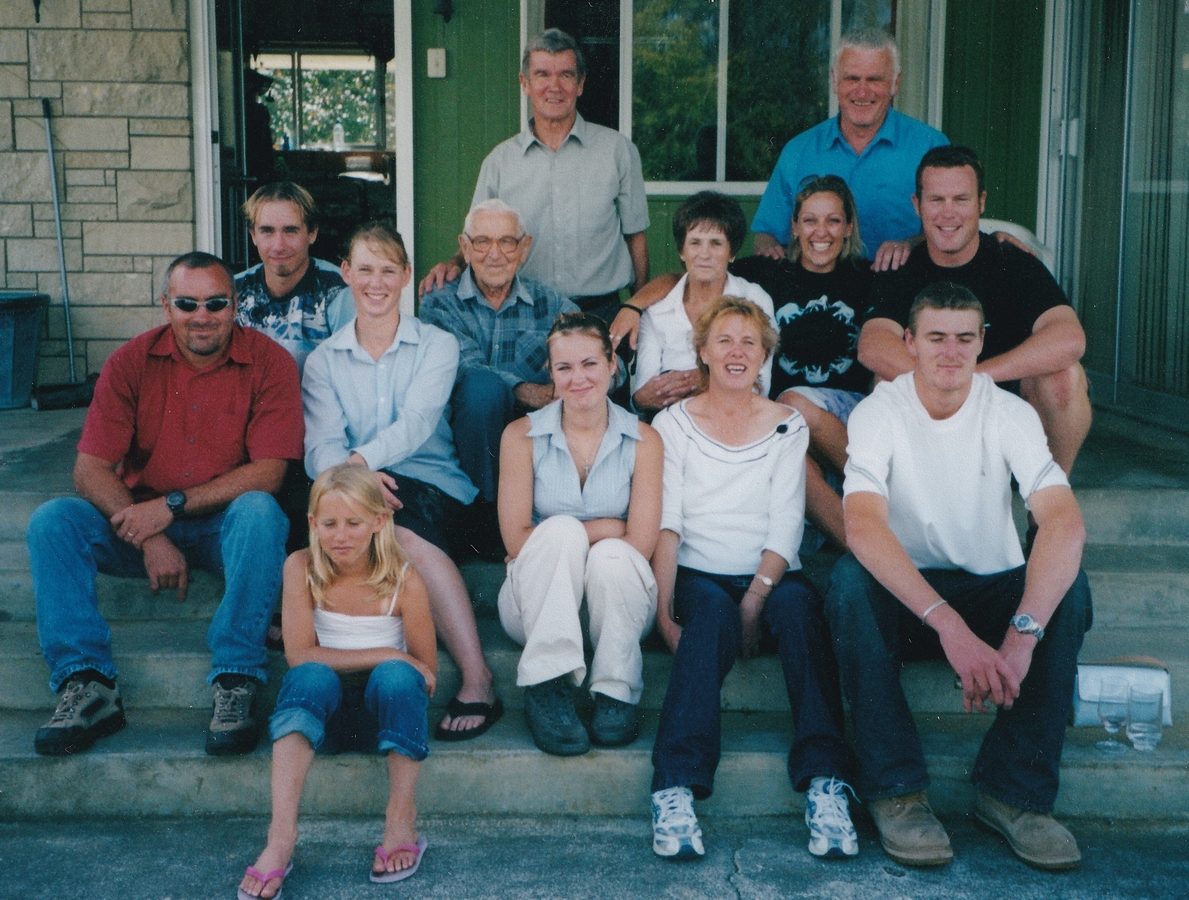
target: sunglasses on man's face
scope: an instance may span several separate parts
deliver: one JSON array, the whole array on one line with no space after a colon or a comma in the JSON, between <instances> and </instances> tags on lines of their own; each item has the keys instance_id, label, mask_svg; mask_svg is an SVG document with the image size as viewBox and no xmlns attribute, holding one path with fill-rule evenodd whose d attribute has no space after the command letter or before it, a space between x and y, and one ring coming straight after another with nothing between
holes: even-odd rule
<instances>
[{"instance_id":1,"label":"sunglasses on man's face","mask_svg":"<svg viewBox=\"0 0 1189 900\"><path fill-rule=\"evenodd\" d=\"M201 302L185 297L180 297L172 300L173 305L184 313L192 313L196 311L200 305L205 306L208 313L218 313L230 306L231 300L227 298L214 298Z\"/></svg>"}]
</instances>

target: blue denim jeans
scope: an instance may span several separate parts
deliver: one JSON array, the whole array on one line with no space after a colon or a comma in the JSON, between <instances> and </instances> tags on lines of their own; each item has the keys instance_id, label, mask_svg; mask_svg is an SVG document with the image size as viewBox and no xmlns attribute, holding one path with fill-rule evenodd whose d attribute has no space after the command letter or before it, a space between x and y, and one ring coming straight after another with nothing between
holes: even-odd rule
<instances>
[{"instance_id":1,"label":"blue denim jeans","mask_svg":"<svg viewBox=\"0 0 1189 900\"><path fill-rule=\"evenodd\" d=\"M855 746L859 759L858 794L865 799L897 796L927 788L929 778L915 725L900 683L900 664L916 660L945 658L938 637L848 554L840 559L833 572L825 609L854 723ZM1059 785L1059 767L1080 647L1092 620L1090 592L1084 572L1080 572L1045 629L1045 638L1037 644L1019 696L1010 710L1000 710L985 737L971 776L976 787L986 795L1019 808L1044 813L1052 811ZM981 577L961 570L921 570L927 582L960 614L975 635L994 648L1000 646L1024 592L1025 566Z\"/></svg>"},{"instance_id":2,"label":"blue denim jeans","mask_svg":"<svg viewBox=\"0 0 1189 900\"><path fill-rule=\"evenodd\" d=\"M495 501L498 482L498 461L503 430L516 417L516 404L512 388L491 369L472 368L461 372L454 388L451 403L452 412L451 425L459 456L460 467L479 491L479 499L490 502Z\"/></svg>"},{"instance_id":3,"label":"blue denim jeans","mask_svg":"<svg viewBox=\"0 0 1189 900\"><path fill-rule=\"evenodd\" d=\"M147 577L142 553L116 536L107 518L89 502L76 498L58 498L40 506L31 517L27 533L41 650L51 671L50 688L56 692L72 674L90 668L112 679L118 675L112 656L110 629L97 608L96 572L126 577ZM280 591L288 523L275 498L263 492L248 492L235 499L226 509L216 514L177 520L163 532L184 555L190 566L224 574L225 592L209 628L207 639L212 655L211 681L220 674L235 673L267 681L269 665L264 640Z\"/></svg>"},{"instance_id":4,"label":"blue denim jeans","mask_svg":"<svg viewBox=\"0 0 1189 900\"><path fill-rule=\"evenodd\" d=\"M674 660L653 753L653 791L680 786L689 787L699 800L710 796L721 753L720 687L739 655L741 635L740 601L754 577L716 575L682 567L677 572L674 596L674 619L683 629ZM791 709L795 736L788 758L788 773L795 790L804 791L813 777L822 776L849 780L855 759L843 736L843 717L837 670L817 594L803 575L791 571L772 589L761 613L761 649L779 654Z\"/></svg>"},{"instance_id":5,"label":"blue denim jeans","mask_svg":"<svg viewBox=\"0 0 1189 900\"><path fill-rule=\"evenodd\" d=\"M301 733L315 748L328 755L349 750L397 752L418 762L428 755L427 696L425 679L414 666L402 659L393 659L380 664L369 673L353 673L341 676L325 664L308 662L289 670L283 680L274 712L269 721L270 740L274 742L291 733Z\"/></svg>"}]
</instances>

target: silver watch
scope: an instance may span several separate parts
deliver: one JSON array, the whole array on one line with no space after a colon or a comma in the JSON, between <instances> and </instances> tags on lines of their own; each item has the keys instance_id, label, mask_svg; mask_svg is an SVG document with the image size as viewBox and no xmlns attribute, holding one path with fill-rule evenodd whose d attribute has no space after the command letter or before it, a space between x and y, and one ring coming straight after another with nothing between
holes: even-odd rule
<instances>
[{"instance_id":1,"label":"silver watch","mask_svg":"<svg viewBox=\"0 0 1189 900\"><path fill-rule=\"evenodd\" d=\"M1021 614L1013 616L1010 620L1010 623L1018 632L1035 636L1039 642L1044 636L1044 630L1034 618L1026 614Z\"/></svg>"}]
</instances>

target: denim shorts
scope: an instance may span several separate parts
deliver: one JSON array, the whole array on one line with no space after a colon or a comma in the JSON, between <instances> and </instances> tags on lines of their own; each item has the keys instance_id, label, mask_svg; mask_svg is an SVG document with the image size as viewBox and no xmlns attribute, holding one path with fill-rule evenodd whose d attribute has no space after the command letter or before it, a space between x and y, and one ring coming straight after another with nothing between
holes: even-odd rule
<instances>
[{"instance_id":1,"label":"denim shorts","mask_svg":"<svg viewBox=\"0 0 1189 900\"><path fill-rule=\"evenodd\" d=\"M340 674L322 663L308 662L291 669L286 673L269 726L270 740L274 742L294 732L302 734L320 753L333 754L352 750L386 753L392 750L419 762L428 755L427 693L424 676L406 660L394 659L380 664L368 673Z\"/></svg>"}]
</instances>

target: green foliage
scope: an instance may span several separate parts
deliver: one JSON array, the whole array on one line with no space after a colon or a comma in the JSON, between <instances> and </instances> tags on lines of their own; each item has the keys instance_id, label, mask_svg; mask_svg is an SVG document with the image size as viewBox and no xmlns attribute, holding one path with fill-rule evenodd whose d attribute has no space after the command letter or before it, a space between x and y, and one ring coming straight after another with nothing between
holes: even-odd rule
<instances>
[{"instance_id":1,"label":"green foliage","mask_svg":"<svg viewBox=\"0 0 1189 900\"><path fill-rule=\"evenodd\" d=\"M375 106L375 79L372 72L351 70L302 70L303 144L307 147L311 145L332 146L335 123L342 123L346 144L374 145L377 141ZM296 139L293 104L294 81L292 68L264 71L275 79L264 102L270 113L274 143L279 145L284 135L289 135L292 144Z\"/></svg>"},{"instance_id":2,"label":"green foliage","mask_svg":"<svg viewBox=\"0 0 1189 900\"><path fill-rule=\"evenodd\" d=\"M699 0L637 0L634 17L632 137L640 151L646 180L684 180L696 167L695 141L699 127L716 125L718 6Z\"/></svg>"},{"instance_id":3,"label":"green foliage","mask_svg":"<svg viewBox=\"0 0 1189 900\"><path fill-rule=\"evenodd\" d=\"M767 2L733 3L730 10L729 48L727 180L767 181L786 142L795 135L824 120L828 116L829 38L830 7L826 0L795 5L771 0Z\"/></svg>"},{"instance_id":4,"label":"green foliage","mask_svg":"<svg viewBox=\"0 0 1189 900\"><path fill-rule=\"evenodd\" d=\"M728 40L726 179L766 181L782 148L791 137L826 118L828 108L829 0L791 4L786 0L755 0L731 3ZM633 139L641 153L646 180L714 180L713 145L717 122L719 6L702 0L635 0L633 30ZM703 142L701 158L695 147Z\"/></svg>"}]
</instances>

